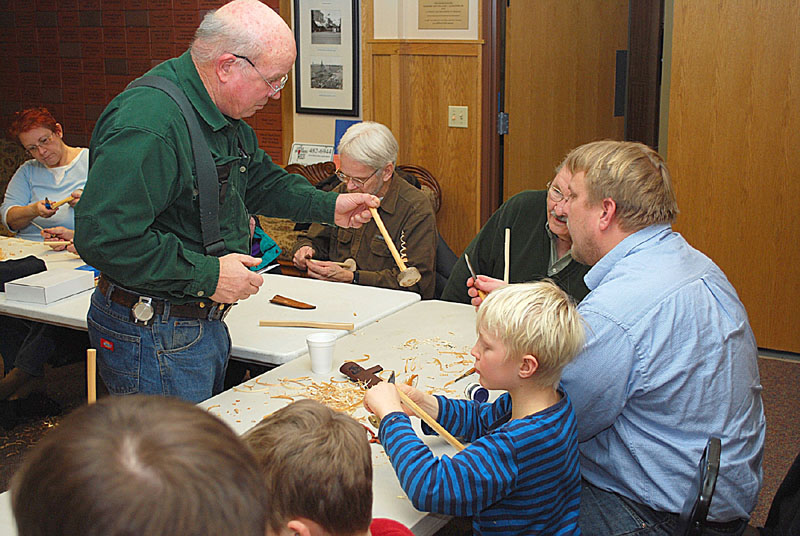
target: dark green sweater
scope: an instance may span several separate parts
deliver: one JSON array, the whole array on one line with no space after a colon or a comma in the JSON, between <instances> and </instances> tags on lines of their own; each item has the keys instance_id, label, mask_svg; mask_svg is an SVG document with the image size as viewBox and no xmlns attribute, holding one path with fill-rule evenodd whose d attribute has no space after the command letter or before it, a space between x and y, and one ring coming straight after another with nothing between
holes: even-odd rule
<instances>
[{"instance_id":1,"label":"dark green sweater","mask_svg":"<svg viewBox=\"0 0 800 536\"><path fill-rule=\"evenodd\" d=\"M510 260L509 278L511 283L535 281L546 277L550 258L550 239L545 228L547 212L546 191L529 190L517 194L504 203L491 217L465 250L476 273L502 280L504 273L504 251L505 229L511 227ZM573 260L567 266L551 278L578 302L589 292L583 278L590 268ZM463 253L453 268L441 299L448 301L470 303L466 282L470 275Z\"/></svg>"},{"instance_id":2,"label":"dark green sweater","mask_svg":"<svg viewBox=\"0 0 800 536\"><path fill-rule=\"evenodd\" d=\"M219 259L205 254L199 219L199 206L191 142L183 115L169 96L158 89L141 87L125 91L112 100L98 120L91 140L89 175L80 204L75 209L75 243L83 259L116 282L132 290L178 303L205 300L215 292L219 275ZM166 77L181 87L197 113L199 123L217 166L230 166L227 189L219 210L219 222L227 253L250 253L248 214L260 214L303 221L333 223L337 194L317 190L302 176L286 174L259 146L255 131L244 122L223 115L210 98L187 51L181 56L158 65L148 73Z\"/></svg>"}]
</instances>

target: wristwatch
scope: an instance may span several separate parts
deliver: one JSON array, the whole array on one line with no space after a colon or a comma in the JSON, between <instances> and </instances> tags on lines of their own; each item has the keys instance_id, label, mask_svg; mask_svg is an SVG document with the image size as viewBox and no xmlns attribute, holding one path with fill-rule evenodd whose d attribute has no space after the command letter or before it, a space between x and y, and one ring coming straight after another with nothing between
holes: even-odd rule
<instances>
[{"instance_id":1,"label":"wristwatch","mask_svg":"<svg viewBox=\"0 0 800 536\"><path fill-rule=\"evenodd\" d=\"M352 283L354 284L358 284L359 282L359 270L358 272L357 270L353 272L353 278Z\"/></svg>"}]
</instances>

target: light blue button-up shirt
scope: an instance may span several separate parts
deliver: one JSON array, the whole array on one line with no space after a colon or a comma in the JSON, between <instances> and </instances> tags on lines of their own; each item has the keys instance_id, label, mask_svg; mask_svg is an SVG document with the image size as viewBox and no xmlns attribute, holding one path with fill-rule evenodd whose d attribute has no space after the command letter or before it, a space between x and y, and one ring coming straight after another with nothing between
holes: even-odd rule
<instances>
[{"instance_id":1,"label":"light blue button-up shirt","mask_svg":"<svg viewBox=\"0 0 800 536\"><path fill-rule=\"evenodd\" d=\"M588 326L586 347L564 371L563 383L572 400L578 420L582 476L593 485L622 495L660 511L679 513L696 473L702 451L710 435L721 437L721 466L709 518L716 522L748 517L756 503L761 483L765 421L763 412L756 343L743 305L722 271L709 258L693 248L668 225L652 225L629 236L602 258L584 277L590 292L578 307Z\"/></svg>"}]
</instances>

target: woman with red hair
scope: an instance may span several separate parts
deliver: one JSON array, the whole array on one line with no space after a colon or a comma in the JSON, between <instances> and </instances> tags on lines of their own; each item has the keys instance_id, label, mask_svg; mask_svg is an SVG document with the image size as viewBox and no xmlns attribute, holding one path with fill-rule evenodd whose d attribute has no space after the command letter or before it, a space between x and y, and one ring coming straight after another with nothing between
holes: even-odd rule
<instances>
[{"instance_id":1,"label":"woman with red hair","mask_svg":"<svg viewBox=\"0 0 800 536\"><path fill-rule=\"evenodd\" d=\"M88 173L88 149L68 146L63 139L63 128L46 108L39 107L18 111L8 133L19 142L34 159L26 162L19 168L10 181L0 211L2 222L20 238L39 241L44 240L40 231L43 227L62 226L70 230L74 229L74 217L72 208L78 201ZM68 206L52 208L48 201L55 202L73 196Z\"/></svg>"},{"instance_id":2,"label":"woman with red hair","mask_svg":"<svg viewBox=\"0 0 800 536\"><path fill-rule=\"evenodd\" d=\"M0 211L2 222L20 238L41 241L45 238L73 239L74 215L72 207L78 202L88 174L88 149L68 146L63 140L63 129L46 108L39 107L18 111L8 133L20 142L33 158L22 164L10 181ZM3 316L0 319L0 352L3 360L5 376L0 379L0 406L9 397L23 397L37 378L43 378L45 363L61 356L69 360L82 357L89 343L86 334L66 328ZM0 425L5 427L13 426L14 417L4 408L1 412ZM46 199L54 203L71 196L71 201L66 205L50 209ZM62 245L53 249L65 249ZM72 245L67 248L74 252Z\"/></svg>"}]
</instances>

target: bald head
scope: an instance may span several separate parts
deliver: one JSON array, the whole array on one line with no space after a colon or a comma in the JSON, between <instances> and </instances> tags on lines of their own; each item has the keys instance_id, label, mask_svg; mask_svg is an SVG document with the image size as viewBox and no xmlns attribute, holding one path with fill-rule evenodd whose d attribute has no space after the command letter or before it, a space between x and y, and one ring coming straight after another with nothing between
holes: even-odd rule
<instances>
[{"instance_id":1,"label":"bald head","mask_svg":"<svg viewBox=\"0 0 800 536\"><path fill-rule=\"evenodd\" d=\"M293 33L280 16L271 8L258 0L234 0L207 14L196 32L192 48L192 57L197 64L207 64L212 62L222 54L231 53L246 56L255 62L284 66L288 66L283 72L287 72L296 57L296 51Z\"/></svg>"}]
</instances>

